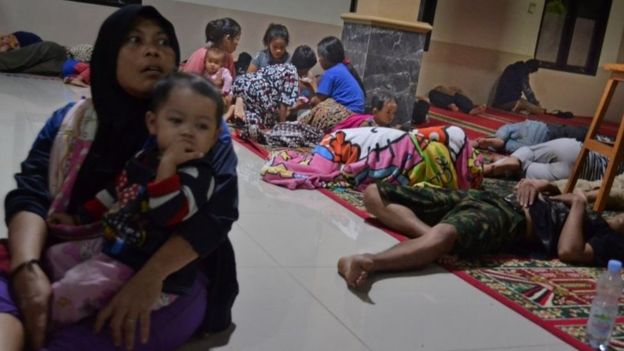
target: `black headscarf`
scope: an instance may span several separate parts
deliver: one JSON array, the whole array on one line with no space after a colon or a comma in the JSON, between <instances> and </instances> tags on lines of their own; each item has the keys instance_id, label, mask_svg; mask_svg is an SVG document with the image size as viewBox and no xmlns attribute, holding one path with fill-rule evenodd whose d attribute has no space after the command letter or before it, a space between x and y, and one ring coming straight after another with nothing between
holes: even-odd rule
<instances>
[{"instance_id":1,"label":"black headscarf","mask_svg":"<svg viewBox=\"0 0 624 351\"><path fill-rule=\"evenodd\" d=\"M92 97L98 120L98 128L94 143L83 165L73 191L70 206L70 211L95 195L94 194L109 184L121 170L126 161L130 159L144 143L148 135L145 123L145 114L148 108L149 99L141 99L131 96L122 89L116 78L118 54L128 32L139 17L156 21L169 38L171 46L175 53L175 65L179 64L179 46L173 25L152 6L129 5L120 9L107 18L101 26L94 46L91 63L91 87Z\"/></svg>"}]
</instances>

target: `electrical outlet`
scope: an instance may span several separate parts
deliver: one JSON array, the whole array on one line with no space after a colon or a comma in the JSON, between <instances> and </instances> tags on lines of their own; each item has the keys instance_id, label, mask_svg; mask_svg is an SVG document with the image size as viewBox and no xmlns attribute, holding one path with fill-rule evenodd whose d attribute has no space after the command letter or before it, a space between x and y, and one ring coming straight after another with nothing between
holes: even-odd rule
<instances>
[{"instance_id":1,"label":"electrical outlet","mask_svg":"<svg viewBox=\"0 0 624 351\"><path fill-rule=\"evenodd\" d=\"M536 9L536 2L531 1L529 4L528 9L528 13L530 14L534 14L534 13Z\"/></svg>"}]
</instances>

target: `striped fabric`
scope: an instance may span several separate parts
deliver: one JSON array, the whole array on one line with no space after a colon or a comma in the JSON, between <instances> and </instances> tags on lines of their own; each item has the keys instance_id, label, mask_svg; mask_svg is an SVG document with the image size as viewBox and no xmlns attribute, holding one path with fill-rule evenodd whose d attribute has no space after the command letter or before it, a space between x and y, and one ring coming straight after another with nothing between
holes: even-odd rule
<instances>
[{"instance_id":1,"label":"striped fabric","mask_svg":"<svg viewBox=\"0 0 624 351\"><path fill-rule=\"evenodd\" d=\"M597 180L601 179L606 171L608 164L608 158L604 155L597 153L593 151L590 151L587 158L585 162L579 178L591 181ZM613 142L613 138L599 135L596 139L603 142ZM617 168L616 175L619 174L624 173L624 162L621 162Z\"/></svg>"}]
</instances>

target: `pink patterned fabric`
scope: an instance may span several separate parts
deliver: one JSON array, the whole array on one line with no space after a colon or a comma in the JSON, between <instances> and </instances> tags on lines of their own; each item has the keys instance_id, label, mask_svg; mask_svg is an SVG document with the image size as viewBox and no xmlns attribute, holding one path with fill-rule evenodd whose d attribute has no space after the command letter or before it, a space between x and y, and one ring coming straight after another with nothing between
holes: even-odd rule
<instances>
[{"instance_id":1,"label":"pink patterned fabric","mask_svg":"<svg viewBox=\"0 0 624 351\"><path fill-rule=\"evenodd\" d=\"M97 117L91 99L78 101L68 112L63 121L54 141L50 156L49 167L49 190L53 200L48 213L65 212L70 200L72 191L81 166L85 159L93 142L97 129ZM78 240L96 237L100 235L100 223L92 223L83 225L73 225L49 224L50 232L56 237L67 240Z\"/></svg>"},{"instance_id":2,"label":"pink patterned fabric","mask_svg":"<svg viewBox=\"0 0 624 351\"><path fill-rule=\"evenodd\" d=\"M364 114L355 114L357 115L352 115L344 120L340 122L332 128L330 132L334 132L338 130L345 129L356 128L361 127L363 123L374 120L374 115Z\"/></svg>"},{"instance_id":3,"label":"pink patterned fabric","mask_svg":"<svg viewBox=\"0 0 624 351\"><path fill-rule=\"evenodd\" d=\"M52 284L51 318L55 323L64 325L73 323L94 313L105 305L132 275L134 271L129 267L117 261L102 253L98 253L89 260L76 264L59 280ZM67 246L67 256L71 255L71 251L78 245Z\"/></svg>"}]
</instances>

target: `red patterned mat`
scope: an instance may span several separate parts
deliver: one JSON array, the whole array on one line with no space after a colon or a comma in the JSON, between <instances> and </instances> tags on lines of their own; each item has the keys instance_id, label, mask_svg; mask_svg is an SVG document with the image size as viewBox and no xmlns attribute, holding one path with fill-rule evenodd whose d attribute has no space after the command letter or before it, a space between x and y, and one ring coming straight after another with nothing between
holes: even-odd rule
<instances>
[{"instance_id":1,"label":"red patterned mat","mask_svg":"<svg viewBox=\"0 0 624 351\"><path fill-rule=\"evenodd\" d=\"M592 350L585 342L585 327L592 300L595 294L596 280L603 270L597 268L569 266L557 260L546 261L540 260L519 259L511 257L490 257L475 261L461 261L449 256L439 262L447 269L474 286L578 349ZM624 350L624 317L619 317L611 343L611 350ZM624 310L624 299L620 299L620 316Z\"/></svg>"},{"instance_id":2,"label":"red patterned mat","mask_svg":"<svg viewBox=\"0 0 624 351\"><path fill-rule=\"evenodd\" d=\"M533 115L527 116L508 112L493 108L489 108L483 113L476 115L471 115L460 112L455 112L435 107L431 107L429 112L430 122L433 126L438 123L458 125L466 129L470 138L470 132L475 132L482 133L486 135L494 133L500 127L505 124L521 122L528 119L540 121L552 124L561 124L573 126L590 126L592 119L588 117L575 117L570 119L566 119L546 114L537 116ZM599 133L610 136L615 136L618 130L619 124L613 122L603 121Z\"/></svg>"}]
</instances>

